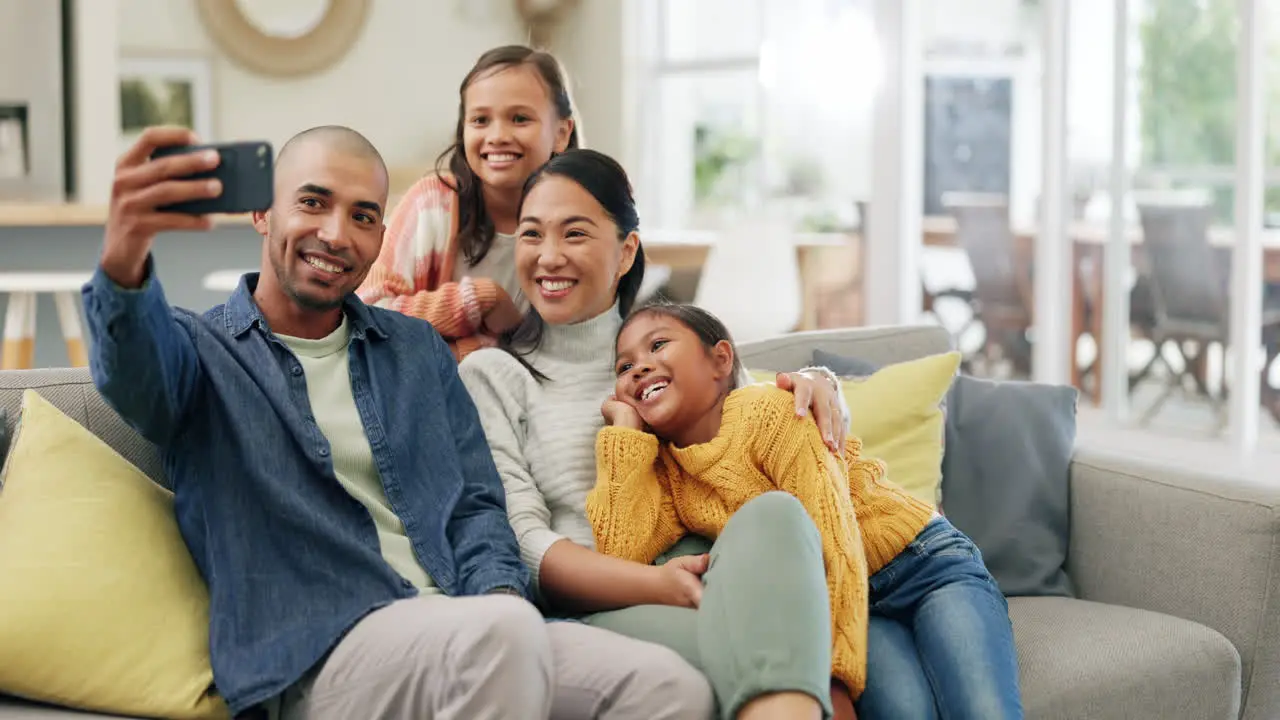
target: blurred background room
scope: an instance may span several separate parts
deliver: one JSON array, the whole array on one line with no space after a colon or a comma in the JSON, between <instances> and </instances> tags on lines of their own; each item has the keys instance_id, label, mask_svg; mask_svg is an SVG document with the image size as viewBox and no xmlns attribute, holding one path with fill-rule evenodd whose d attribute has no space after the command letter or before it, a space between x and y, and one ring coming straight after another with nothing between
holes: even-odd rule
<instances>
[{"instance_id":1,"label":"blurred background room","mask_svg":"<svg viewBox=\"0 0 1280 720\"><path fill-rule=\"evenodd\" d=\"M1280 459L1280 119L1263 112L1280 89L1280 0L313 0L0 0L0 306L5 308L4 368L84 364L78 288L96 264L114 160L141 126L163 122L188 125L208 141L269 140L277 146L302 128L331 123L349 125L372 139L391 167L393 197L429 170L454 133L460 80L483 50L506 43L533 43L554 51L568 69L585 145L617 157L632 175L655 291L704 305L726 320L739 341L803 330L938 322L951 332L969 374L1076 385L1080 390L1079 433L1138 454L1186 456L1188 462ZM243 217L226 217L209 234L163 236L155 249L172 303L201 311L223 300L242 271L258 266L262 242Z\"/></svg>"}]
</instances>

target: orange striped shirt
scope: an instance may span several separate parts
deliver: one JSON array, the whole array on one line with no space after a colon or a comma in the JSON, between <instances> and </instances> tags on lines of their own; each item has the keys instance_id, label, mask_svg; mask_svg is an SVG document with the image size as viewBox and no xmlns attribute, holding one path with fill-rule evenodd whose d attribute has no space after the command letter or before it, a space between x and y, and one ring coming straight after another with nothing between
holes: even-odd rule
<instances>
[{"instance_id":1,"label":"orange striped shirt","mask_svg":"<svg viewBox=\"0 0 1280 720\"><path fill-rule=\"evenodd\" d=\"M379 256L357 293L365 303L394 310L428 321L449 344L458 361L476 349L495 344L494 334L485 326L485 317L501 302L511 302L506 291L491 278L469 276L453 281L455 263L461 262L458 234L458 195L452 186L453 180L434 173L419 180L405 194L392 211Z\"/></svg>"}]
</instances>

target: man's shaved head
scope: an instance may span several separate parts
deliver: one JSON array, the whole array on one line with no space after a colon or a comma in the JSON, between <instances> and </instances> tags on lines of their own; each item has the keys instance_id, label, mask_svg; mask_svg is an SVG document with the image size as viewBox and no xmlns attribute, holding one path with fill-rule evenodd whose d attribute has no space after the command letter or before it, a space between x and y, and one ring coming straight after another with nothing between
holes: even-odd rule
<instances>
[{"instance_id":1,"label":"man's shaved head","mask_svg":"<svg viewBox=\"0 0 1280 720\"><path fill-rule=\"evenodd\" d=\"M264 264L254 296L260 307L274 308L274 316L267 314L273 327L291 327L293 331L277 330L302 337L320 337L337 327L342 303L356 290L380 253L390 181L385 162L374 146L360 133L343 126L321 126L297 134L282 146L275 161L274 198L271 210L254 214L255 229L264 237Z\"/></svg>"},{"instance_id":2,"label":"man's shaved head","mask_svg":"<svg viewBox=\"0 0 1280 720\"><path fill-rule=\"evenodd\" d=\"M290 155L316 143L321 143L327 149L351 154L374 161L384 175L388 175L385 162L379 151L365 136L350 128L338 125L325 125L311 128L300 132L288 140L281 148L277 156L275 165L278 170L288 161Z\"/></svg>"}]
</instances>

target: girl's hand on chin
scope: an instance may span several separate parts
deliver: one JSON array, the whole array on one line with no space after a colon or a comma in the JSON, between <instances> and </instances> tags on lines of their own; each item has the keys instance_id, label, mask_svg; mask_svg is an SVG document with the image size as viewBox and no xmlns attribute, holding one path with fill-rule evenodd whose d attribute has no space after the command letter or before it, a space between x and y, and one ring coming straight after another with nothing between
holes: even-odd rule
<instances>
[{"instance_id":1,"label":"girl's hand on chin","mask_svg":"<svg viewBox=\"0 0 1280 720\"><path fill-rule=\"evenodd\" d=\"M643 432L648 432L647 427L635 408L617 399L615 395L611 394L602 405L601 412L606 424L615 427L634 429Z\"/></svg>"}]
</instances>

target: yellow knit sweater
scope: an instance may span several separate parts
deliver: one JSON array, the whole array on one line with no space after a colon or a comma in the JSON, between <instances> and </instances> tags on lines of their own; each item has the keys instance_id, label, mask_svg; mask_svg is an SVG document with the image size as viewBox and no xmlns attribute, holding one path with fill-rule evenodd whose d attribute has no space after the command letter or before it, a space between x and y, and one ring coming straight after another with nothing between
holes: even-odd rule
<instances>
[{"instance_id":1,"label":"yellow knit sweater","mask_svg":"<svg viewBox=\"0 0 1280 720\"><path fill-rule=\"evenodd\" d=\"M885 480L883 463L860 457L861 442L853 437L847 442L842 462L827 450L813 421L796 417L793 395L768 383L735 389L725 401L719 434L708 443L682 448L661 444L652 434L606 426L597 437L598 481L585 502L599 552L647 564L689 532L716 539L729 519L744 503L765 492L782 489L798 498L820 530L832 611L833 673L857 697L865 687L867 627L869 611L868 578L905 549L932 517L933 510Z\"/></svg>"}]
</instances>

